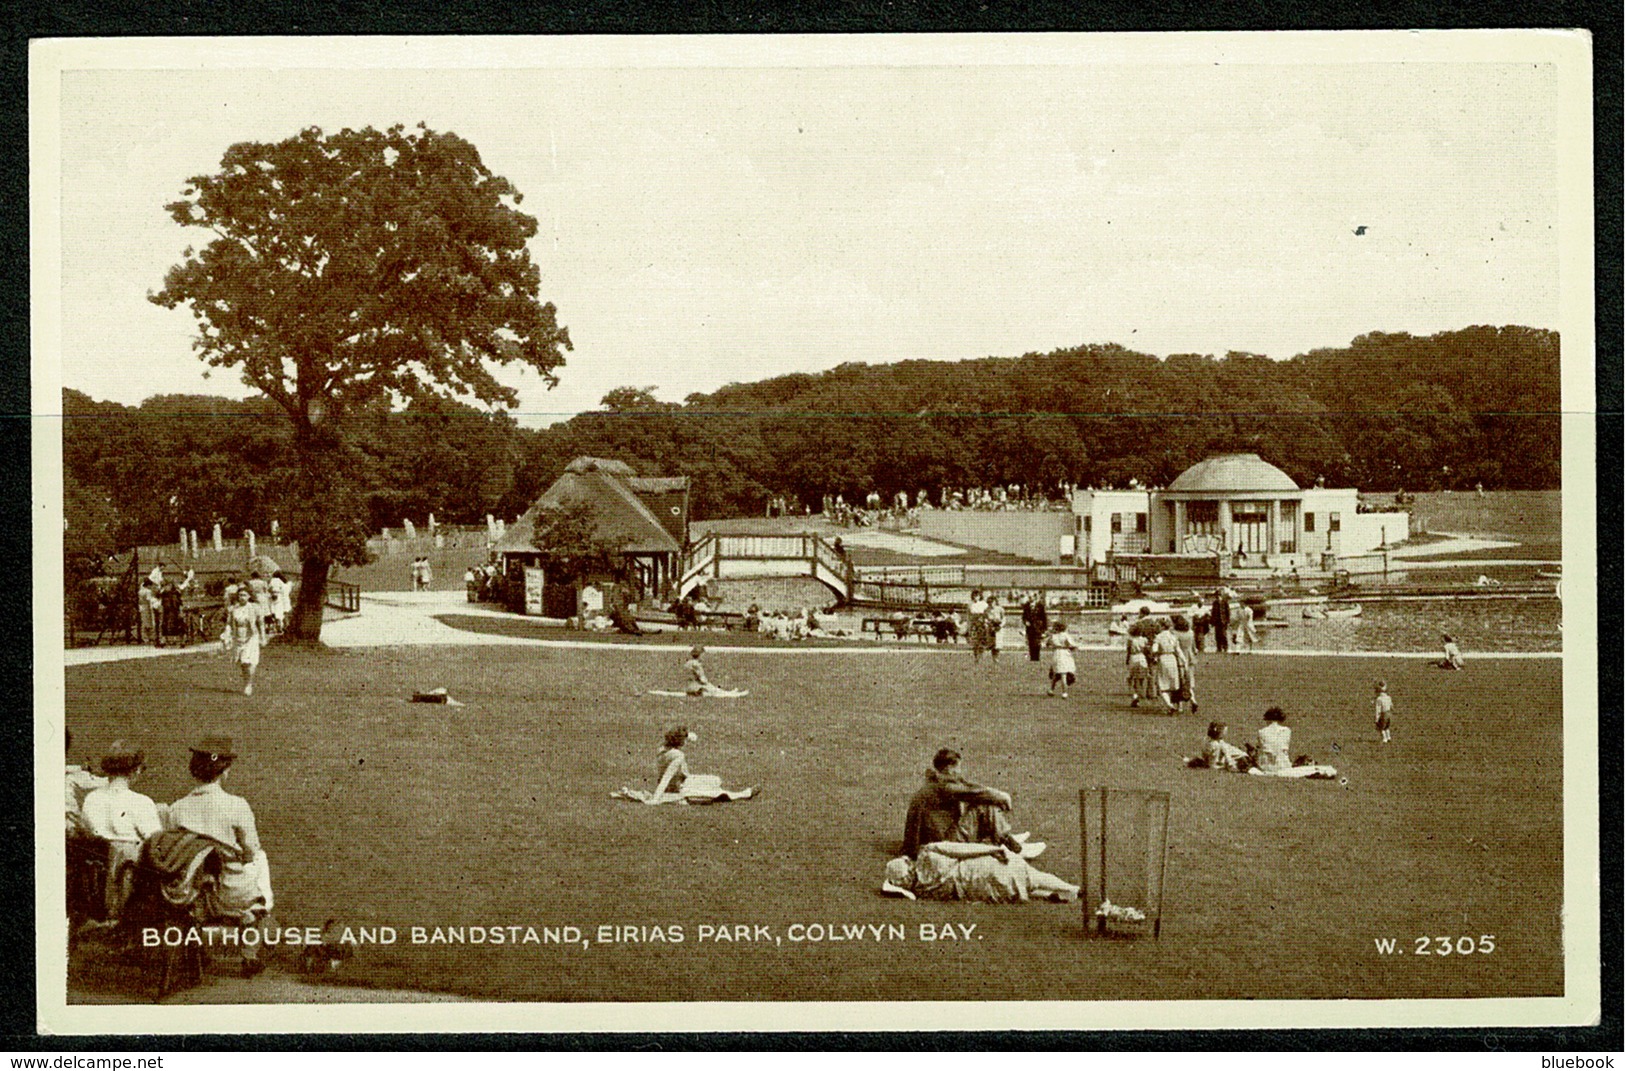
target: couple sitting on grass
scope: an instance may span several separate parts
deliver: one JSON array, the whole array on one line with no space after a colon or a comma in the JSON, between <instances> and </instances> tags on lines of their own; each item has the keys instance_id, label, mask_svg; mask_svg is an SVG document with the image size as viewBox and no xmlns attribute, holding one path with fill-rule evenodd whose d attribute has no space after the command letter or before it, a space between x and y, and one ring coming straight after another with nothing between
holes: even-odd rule
<instances>
[{"instance_id":1,"label":"couple sitting on grass","mask_svg":"<svg viewBox=\"0 0 1625 1071\"><path fill-rule=\"evenodd\" d=\"M911 799L906 817L902 855L887 863L881 892L909 899L971 900L995 903L1024 902L1036 896L1065 902L1076 898L1078 887L1027 864L1046 849L1042 842L1029 841L1027 834L1012 834L1008 813L1012 802L1009 794L965 780L959 771L960 753L948 747L937 751L923 787Z\"/></svg>"},{"instance_id":2,"label":"couple sitting on grass","mask_svg":"<svg viewBox=\"0 0 1625 1071\"><path fill-rule=\"evenodd\" d=\"M1286 724L1287 717L1280 707L1271 707L1264 714L1264 725L1257 731L1257 742L1242 749L1224 739L1227 729L1226 723L1215 721L1209 724L1203 754L1186 761L1190 767L1291 778L1333 778L1338 774L1334 767L1314 763L1309 757L1300 755L1295 760L1290 754L1291 730Z\"/></svg>"}]
</instances>

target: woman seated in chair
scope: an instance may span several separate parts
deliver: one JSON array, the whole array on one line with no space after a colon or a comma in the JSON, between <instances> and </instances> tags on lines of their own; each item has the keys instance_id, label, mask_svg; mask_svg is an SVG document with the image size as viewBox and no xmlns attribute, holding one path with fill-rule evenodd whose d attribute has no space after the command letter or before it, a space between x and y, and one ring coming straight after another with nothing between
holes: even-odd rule
<instances>
[{"instance_id":1,"label":"woman seated in chair","mask_svg":"<svg viewBox=\"0 0 1625 1071\"><path fill-rule=\"evenodd\" d=\"M158 808L151 798L133 790L131 786L145 772L144 753L121 740L111 745L99 764L109 783L88 793L82 806L84 822L90 833L108 844L108 875L105 892L107 918L118 918L127 899L143 841L163 828Z\"/></svg>"},{"instance_id":2,"label":"woman seated in chair","mask_svg":"<svg viewBox=\"0 0 1625 1071\"><path fill-rule=\"evenodd\" d=\"M252 809L244 798L229 794L222 786L236 758L230 737L207 736L191 747L190 772L199 785L169 807L169 828L197 833L223 845L229 852L223 858L220 908L249 921L269 913L274 905L267 858L261 846Z\"/></svg>"}]
</instances>

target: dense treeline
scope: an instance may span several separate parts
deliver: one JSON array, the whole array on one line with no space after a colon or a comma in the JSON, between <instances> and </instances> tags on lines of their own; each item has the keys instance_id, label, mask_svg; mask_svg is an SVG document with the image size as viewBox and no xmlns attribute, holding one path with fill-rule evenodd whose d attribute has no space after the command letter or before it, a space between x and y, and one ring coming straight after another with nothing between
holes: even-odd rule
<instances>
[{"instance_id":1,"label":"dense treeline","mask_svg":"<svg viewBox=\"0 0 1625 1071\"><path fill-rule=\"evenodd\" d=\"M509 417L442 400L356 416L367 505L374 528L433 513L445 523L478 523L487 512L513 518L579 453L622 458L646 472L691 475L696 518L759 512L766 497L783 493L814 504L826 493L846 496L999 484L1164 485L1192 462L1217 451L1254 450L1306 485L1318 480L1377 491L1464 488L1548 489L1560 486L1559 339L1554 332L1520 327L1476 327L1427 337L1374 334L1282 362L1251 354L1148 356L1112 344L955 363L914 361L885 365L847 364L825 373L787 375L666 403L650 388L623 387L606 395L603 408L541 430L520 429ZM266 401L164 396L131 408L66 391L64 444L70 539L115 544L172 539L177 527L269 530L271 518L286 515L292 445Z\"/></svg>"},{"instance_id":2,"label":"dense treeline","mask_svg":"<svg viewBox=\"0 0 1625 1071\"><path fill-rule=\"evenodd\" d=\"M528 469L553 471L574 453L604 453L695 477L698 516L755 511L770 494L788 494L816 504L825 493L860 494L1003 484L1164 485L1190 464L1216 451L1255 450L1306 485L1318 480L1377 491L1472 487L1532 489L1559 487L1559 339L1554 332L1517 327L1477 327L1433 336L1365 335L1343 349L1319 350L1285 362L1238 352L1219 358L1185 353L1160 359L1112 345L954 363L915 361L875 366L848 364L819 375L795 374L691 396L681 405L658 401L651 390L623 389L605 397L605 408L540 432L530 448Z\"/></svg>"},{"instance_id":3,"label":"dense treeline","mask_svg":"<svg viewBox=\"0 0 1625 1071\"><path fill-rule=\"evenodd\" d=\"M96 401L71 388L64 392L64 473L68 555L100 554L136 543L168 542L182 526L206 536L217 521L230 537L250 528L263 536L292 515L295 460L287 419L266 399L233 400L206 396L154 396L136 407ZM444 523L480 524L488 511L513 517L534 498L518 471L525 454L526 436L506 413L491 414L459 403L435 400L395 412L366 412L353 416L362 494L372 531L414 517L420 524L431 511Z\"/></svg>"}]
</instances>

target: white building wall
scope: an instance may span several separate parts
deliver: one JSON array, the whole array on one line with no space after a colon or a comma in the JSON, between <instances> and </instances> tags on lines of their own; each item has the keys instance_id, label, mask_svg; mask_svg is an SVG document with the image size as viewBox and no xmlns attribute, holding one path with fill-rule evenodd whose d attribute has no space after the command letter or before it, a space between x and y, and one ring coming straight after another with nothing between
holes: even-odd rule
<instances>
[{"instance_id":1,"label":"white building wall","mask_svg":"<svg viewBox=\"0 0 1625 1071\"><path fill-rule=\"evenodd\" d=\"M1061 562L1069 549L1062 543L1075 532L1073 514L1059 511L1026 511L936 510L920 511L919 535L1010 554L1049 564Z\"/></svg>"},{"instance_id":2,"label":"white building wall","mask_svg":"<svg viewBox=\"0 0 1625 1071\"><path fill-rule=\"evenodd\" d=\"M1303 513L1314 515L1314 531L1304 531L1301 548L1304 552L1317 555L1326 552L1350 556L1367 554L1383 546L1403 542L1409 536L1409 515L1403 512L1383 513L1360 513L1358 509L1358 490L1350 488L1313 488L1304 491ZM1334 513L1340 530L1331 530Z\"/></svg>"},{"instance_id":3,"label":"white building wall","mask_svg":"<svg viewBox=\"0 0 1625 1071\"><path fill-rule=\"evenodd\" d=\"M1074 491L1073 510L1078 522L1078 560L1086 565L1105 560L1113 545L1112 518L1114 514L1121 515L1125 536L1134 534L1137 514L1151 514L1150 497L1147 492L1130 490L1088 491ZM1154 549L1148 529L1145 549Z\"/></svg>"}]
</instances>

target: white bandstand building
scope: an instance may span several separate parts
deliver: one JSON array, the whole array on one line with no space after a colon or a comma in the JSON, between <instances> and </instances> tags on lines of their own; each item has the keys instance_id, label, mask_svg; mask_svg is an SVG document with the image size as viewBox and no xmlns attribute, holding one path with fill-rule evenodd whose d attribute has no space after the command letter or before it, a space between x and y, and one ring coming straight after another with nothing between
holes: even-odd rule
<instances>
[{"instance_id":1,"label":"white bandstand building","mask_svg":"<svg viewBox=\"0 0 1625 1071\"><path fill-rule=\"evenodd\" d=\"M1221 559L1227 568L1322 570L1333 568L1338 559L1372 554L1409 538L1409 514L1402 512L1359 512L1357 488L1300 488L1286 473L1252 452L1212 456L1186 469L1164 490L1081 490L1074 493L1072 507L1076 520L1076 559L1086 566L1120 557L1146 555Z\"/></svg>"}]
</instances>

